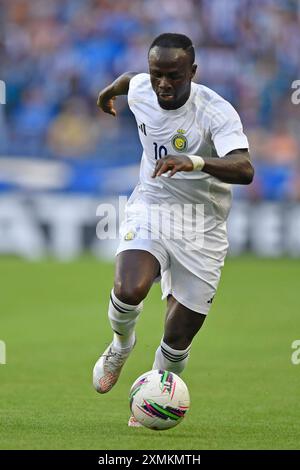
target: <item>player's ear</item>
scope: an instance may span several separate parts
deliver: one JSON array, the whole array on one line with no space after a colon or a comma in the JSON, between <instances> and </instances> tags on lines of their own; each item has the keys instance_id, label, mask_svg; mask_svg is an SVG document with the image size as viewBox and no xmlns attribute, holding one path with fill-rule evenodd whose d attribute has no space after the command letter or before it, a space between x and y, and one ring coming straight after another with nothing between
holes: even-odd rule
<instances>
[{"instance_id":1,"label":"player's ear","mask_svg":"<svg viewBox=\"0 0 300 470\"><path fill-rule=\"evenodd\" d=\"M191 70L191 79L194 78L195 75L197 70L197 65L195 64L193 64Z\"/></svg>"}]
</instances>

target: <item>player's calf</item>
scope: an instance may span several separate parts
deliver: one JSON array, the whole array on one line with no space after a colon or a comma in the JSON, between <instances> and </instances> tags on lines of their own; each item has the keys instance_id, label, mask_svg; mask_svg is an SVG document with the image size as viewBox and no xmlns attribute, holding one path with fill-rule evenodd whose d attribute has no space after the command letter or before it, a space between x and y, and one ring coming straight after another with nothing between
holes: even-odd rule
<instances>
[{"instance_id":1,"label":"player's calf","mask_svg":"<svg viewBox=\"0 0 300 470\"><path fill-rule=\"evenodd\" d=\"M96 390L100 393L108 393L115 384L119 377L121 370L136 342L134 329L138 317L142 309L142 302L138 305L130 305L120 301L112 289L110 300L108 314L111 326L114 333L112 342L110 345L100 357L96 363L93 372L93 383Z\"/></svg>"}]
</instances>

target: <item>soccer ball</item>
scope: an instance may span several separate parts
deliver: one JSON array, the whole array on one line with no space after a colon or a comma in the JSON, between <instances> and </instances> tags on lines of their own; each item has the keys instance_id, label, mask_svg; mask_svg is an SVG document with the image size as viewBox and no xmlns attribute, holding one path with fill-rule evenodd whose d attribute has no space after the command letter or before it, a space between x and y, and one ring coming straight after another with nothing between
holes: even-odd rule
<instances>
[{"instance_id":1,"label":"soccer ball","mask_svg":"<svg viewBox=\"0 0 300 470\"><path fill-rule=\"evenodd\" d=\"M131 388L129 397L130 401L130 408L132 413L139 423L148 428L155 430L163 430L171 428L179 424L183 419L190 406L190 400L188 388L182 379L174 373L164 370L152 370L141 375L134 383Z\"/></svg>"}]
</instances>

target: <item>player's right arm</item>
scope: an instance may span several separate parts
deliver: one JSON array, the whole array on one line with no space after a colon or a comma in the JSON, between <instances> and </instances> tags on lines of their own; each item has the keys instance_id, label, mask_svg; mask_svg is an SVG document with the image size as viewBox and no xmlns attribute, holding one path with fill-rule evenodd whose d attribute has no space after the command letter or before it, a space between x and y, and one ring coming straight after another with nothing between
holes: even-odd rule
<instances>
[{"instance_id":1,"label":"player's right arm","mask_svg":"<svg viewBox=\"0 0 300 470\"><path fill-rule=\"evenodd\" d=\"M123 95L127 95L128 93L130 80L138 73L130 72L126 72L119 77L112 83L99 92L97 102L97 106L101 109L106 113L116 116L116 111L114 107L114 101L116 98L116 96Z\"/></svg>"}]
</instances>

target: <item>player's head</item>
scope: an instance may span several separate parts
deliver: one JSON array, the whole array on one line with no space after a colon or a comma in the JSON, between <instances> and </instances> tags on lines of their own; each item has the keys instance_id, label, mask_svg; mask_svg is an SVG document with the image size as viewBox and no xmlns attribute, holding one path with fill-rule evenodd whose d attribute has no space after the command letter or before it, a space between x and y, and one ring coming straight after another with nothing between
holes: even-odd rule
<instances>
[{"instance_id":1,"label":"player's head","mask_svg":"<svg viewBox=\"0 0 300 470\"><path fill-rule=\"evenodd\" d=\"M190 39L183 34L165 33L157 37L151 44L148 55L150 78L153 89L157 96L158 101L161 107L165 109L176 109L183 105L187 100L190 94L191 81L195 74L197 67L194 63L195 57L195 53L193 45Z\"/></svg>"}]
</instances>

